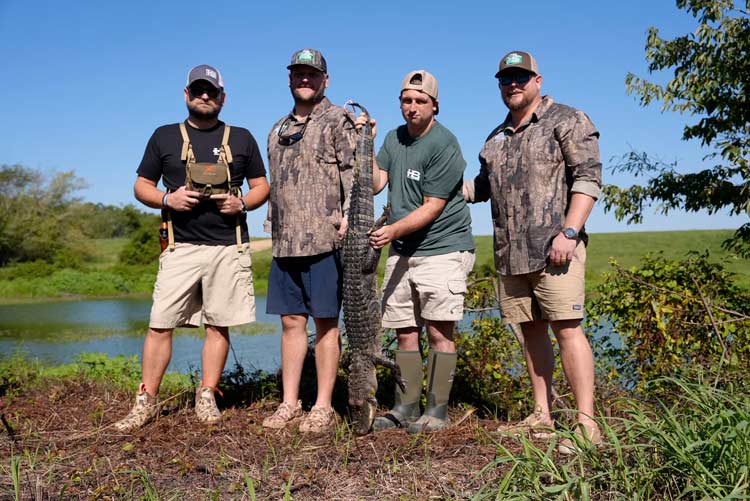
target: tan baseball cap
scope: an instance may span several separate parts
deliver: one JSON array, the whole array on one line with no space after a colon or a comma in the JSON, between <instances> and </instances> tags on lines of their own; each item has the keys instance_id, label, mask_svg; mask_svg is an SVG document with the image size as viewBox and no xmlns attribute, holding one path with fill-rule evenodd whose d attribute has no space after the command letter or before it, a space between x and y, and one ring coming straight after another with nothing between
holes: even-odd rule
<instances>
[{"instance_id":1,"label":"tan baseball cap","mask_svg":"<svg viewBox=\"0 0 750 501\"><path fill-rule=\"evenodd\" d=\"M539 71L537 63L534 57L530 53L521 51L511 51L500 59L498 72L494 75L497 79L503 71L518 68L538 75Z\"/></svg>"},{"instance_id":2,"label":"tan baseball cap","mask_svg":"<svg viewBox=\"0 0 750 501\"><path fill-rule=\"evenodd\" d=\"M407 74L402 81L401 93L406 90L417 90L423 92L432 98L435 102L436 109L435 114L439 114L438 99L438 83L436 78L430 73L424 70L416 70Z\"/></svg>"}]
</instances>

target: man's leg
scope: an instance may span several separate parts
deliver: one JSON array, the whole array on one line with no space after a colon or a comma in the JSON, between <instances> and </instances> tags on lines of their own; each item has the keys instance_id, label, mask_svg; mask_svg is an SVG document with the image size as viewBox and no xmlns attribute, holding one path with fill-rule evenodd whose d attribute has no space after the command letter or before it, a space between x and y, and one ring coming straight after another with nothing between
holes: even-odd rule
<instances>
[{"instance_id":1,"label":"man's leg","mask_svg":"<svg viewBox=\"0 0 750 501\"><path fill-rule=\"evenodd\" d=\"M448 353L456 353L455 343L453 337L453 333L455 322L453 321L437 321L431 320L427 322L427 326L430 348L432 350Z\"/></svg>"},{"instance_id":2,"label":"man's leg","mask_svg":"<svg viewBox=\"0 0 750 501\"><path fill-rule=\"evenodd\" d=\"M229 329L225 327L206 325L206 337L202 351L202 386L213 388L217 388L222 373L225 365L230 345L229 336Z\"/></svg>"},{"instance_id":3,"label":"man's leg","mask_svg":"<svg viewBox=\"0 0 750 501\"><path fill-rule=\"evenodd\" d=\"M315 355L317 382L317 395L315 406L330 408L339 363L340 351L340 343L338 323L338 318L315 318L316 329L315 350Z\"/></svg>"},{"instance_id":4,"label":"man's leg","mask_svg":"<svg viewBox=\"0 0 750 501\"><path fill-rule=\"evenodd\" d=\"M308 346L306 326L308 319L308 315L281 315L282 328L281 349L283 396L283 403L290 405L294 408L297 404L299 397L299 388L302 370Z\"/></svg>"},{"instance_id":5,"label":"man's leg","mask_svg":"<svg viewBox=\"0 0 750 501\"><path fill-rule=\"evenodd\" d=\"M550 414L552 379L554 364L554 355L548 331L548 322L543 320L520 323L524 339L524 354L531 383L535 407L535 414L544 421L553 421Z\"/></svg>"},{"instance_id":6,"label":"man's leg","mask_svg":"<svg viewBox=\"0 0 750 501\"><path fill-rule=\"evenodd\" d=\"M160 385L164 374L171 359L172 347L172 337L173 329L159 329L149 328L148 332L144 341L142 361L142 381L145 386L145 391L154 397L158 394Z\"/></svg>"},{"instance_id":7,"label":"man's leg","mask_svg":"<svg viewBox=\"0 0 750 501\"><path fill-rule=\"evenodd\" d=\"M561 358L565 375L575 397L578 409L577 422L589 427L597 427L592 418L594 414L594 364L592 350L581 326L580 320L563 320L551 322L551 326L560 346Z\"/></svg>"}]
</instances>

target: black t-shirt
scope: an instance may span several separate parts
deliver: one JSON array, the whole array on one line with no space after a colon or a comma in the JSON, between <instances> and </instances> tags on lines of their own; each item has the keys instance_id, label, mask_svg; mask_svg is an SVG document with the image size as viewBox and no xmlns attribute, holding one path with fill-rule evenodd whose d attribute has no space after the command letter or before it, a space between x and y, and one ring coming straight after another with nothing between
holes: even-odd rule
<instances>
[{"instance_id":1,"label":"black t-shirt","mask_svg":"<svg viewBox=\"0 0 750 501\"><path fill-rule=\"evenodd\" d=\"M221 215L214 200L203 200L190 211L171 211L176 243L180 242L207 245L228 245L236 243L236 215ZM181 159L181 150L183 141L178 124L171 124L157 128L149 140L142 160L137 170L138 175L158 183L160 177L165 187L171 191L185 185L186 177L185 163ZM233 158L230 168L232 186L241 186L246 193L245 179L265 176L266 172L256 141L247 129L231 126L229 138L229 144ZM215 127L208 129L197 129L189 125L186 120L186 127L197 162L209 162L213 163L218 161L225 124L220 121ZM245 215L240 215L243 243L249 240Z\"/></svg>"}]
</instances>

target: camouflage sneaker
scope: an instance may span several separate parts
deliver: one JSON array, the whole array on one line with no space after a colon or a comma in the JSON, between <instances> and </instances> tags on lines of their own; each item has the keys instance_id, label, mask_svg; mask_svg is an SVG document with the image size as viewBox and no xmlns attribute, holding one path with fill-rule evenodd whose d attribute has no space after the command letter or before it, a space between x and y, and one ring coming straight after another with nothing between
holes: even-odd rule
<instances>
[{"instance_id":1,"label":"camouflage sneaker","mask_svg":"<svg viewBox=\"0 0 750 501\"><path fill-rule=\"evenodd\" d=\"M545 418L540 406L537 406L532 414L528 416L520 422L503 424L498 427L497 432L515 435L529 433L533 438L542 439L549 439L554 437L555 424L553 420Z\"/></svg>"},{"instance_id":2,"label":"camouflage sneaker","mask_svg":"<svg viewBox=\"0 0 750 501\"><path fill-rule=\"evenodd\" d=\"M314 406L308 414L304 418L299 427L299 431L302 433L321 433L333 430L336 420L336 415L334 410L330 407Z\"/></svg>"},{"instance_id":3,"label":"camouflage sneaker","mask_svg":"<svg viewBox=\"0 0 750 501\"><path fill-rule=\"evenodd\" d=\"M558 452L565 455L569 455L576 454L582 450L587 449L601 445L603 441L598 426L585 425L578 422L575 429L572 440L568 438L561 440L558 446Z\"/></svg>"},{"instance_id":4,"label":"camouflage sneaker","mask_svg":"<svg viewBox=\"0 0 750 501\"><path fill-rule=\"evenodd\" d=\"M294 420L300 418L302 415L301 401L299 399L294 407L293 406L285 402L280 403L274 414L264 419L262 426L266 428L277 429L281 429Z\"/></svg>"},{"instance_id":5,"label":"camouflage sneaker","mask_svg":"<svg viewBox=\"0 0 750 501\"><path fill-rule=\"evenodd\" d=\"M220 421L221 417L221 413L217 406L214 393L217 392L221 395L220 391L211 387L204 387L202 386L196 390L195 407L195 412L200 422L211 424Z\"/></svg>"},{"instance_id":6,"label":"camouflage sneaker","mask_svg":"<svg viewBox=\"0 0 750 501\"><path fill-rule=\"evenodd\" d=\"M156 397L151 395L145 391L145 385L141 384L137 393L134 405L126 417L121 420L114 423L114 428L122 432L132 431L140 428L153 420L158 416L159 410Z\"/></svg>"}]
</instances>

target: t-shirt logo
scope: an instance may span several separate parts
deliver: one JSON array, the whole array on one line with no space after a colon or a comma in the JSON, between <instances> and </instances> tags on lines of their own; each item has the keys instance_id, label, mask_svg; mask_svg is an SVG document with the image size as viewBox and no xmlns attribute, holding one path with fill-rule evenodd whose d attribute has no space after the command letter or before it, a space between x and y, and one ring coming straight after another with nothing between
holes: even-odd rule
<instances>
[{"instance_id":1,"label":"t-shirt logo","mask_svg":"<svg viewBox=\"0 0 750 501\"><path fill-rule=\"evenodd\" d=\"M221 149L217 147L214 147L212 151L214 156L219 156L221 151Z\"/></svg>"},{"instance_id":2,"label":"t-shirt logo","mask_svg":"<svg viewBox=\"0 0 750 501\"><path fill-rule=\"evenodd\" d=\"M421 176L421 174L418 170L408 169L406 175L407 178L412 180L419 181Z\"/></svg>"}]
</instances>

